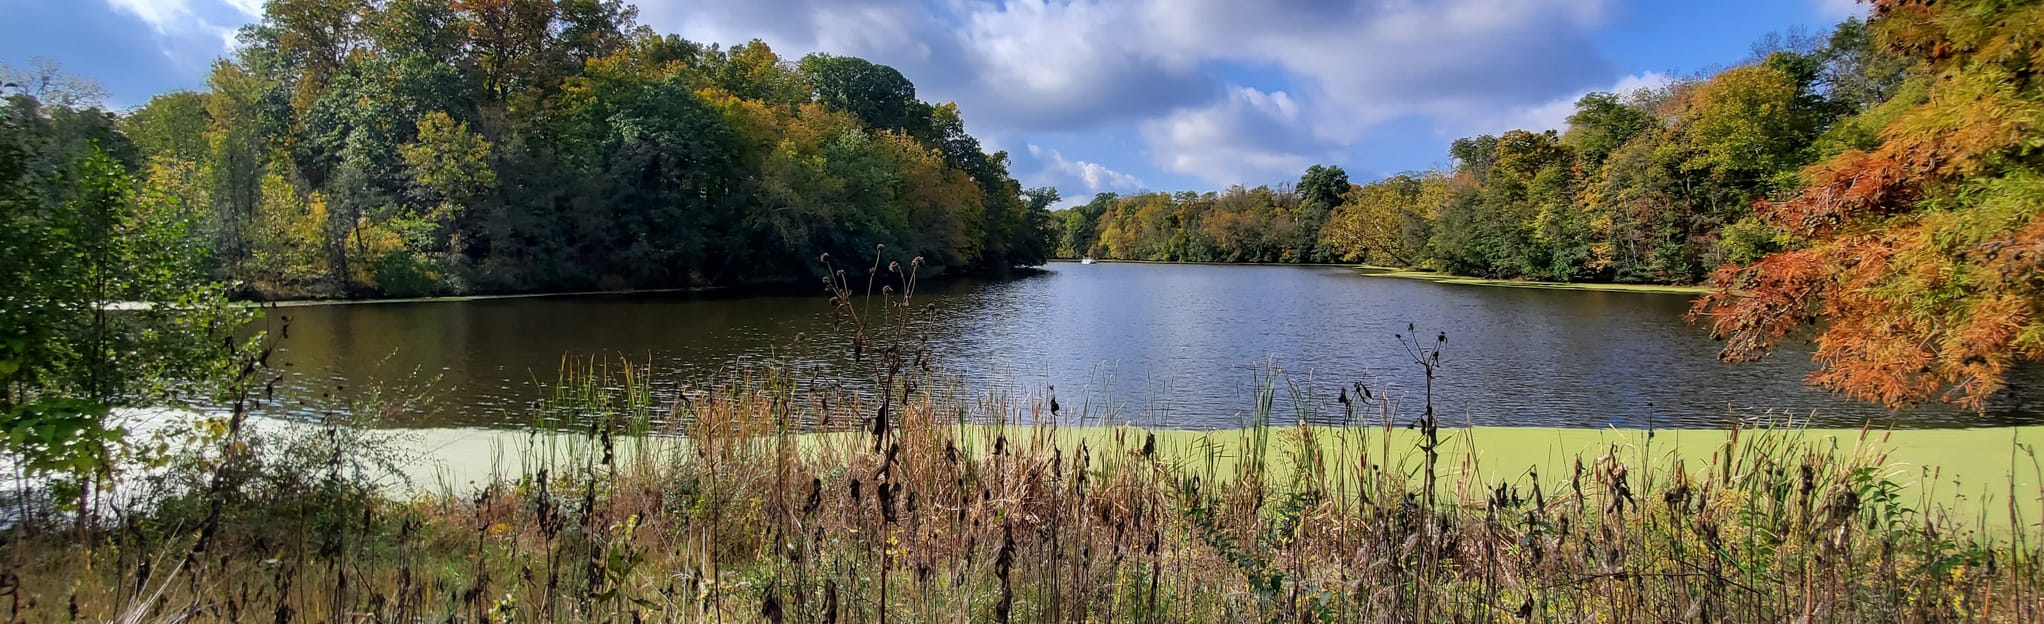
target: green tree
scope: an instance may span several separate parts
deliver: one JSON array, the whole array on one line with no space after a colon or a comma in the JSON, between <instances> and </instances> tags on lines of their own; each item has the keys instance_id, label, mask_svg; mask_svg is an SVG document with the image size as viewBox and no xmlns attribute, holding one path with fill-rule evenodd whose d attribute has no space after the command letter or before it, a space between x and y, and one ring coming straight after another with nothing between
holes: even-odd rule
<instances>
[{"instance_id":1,"label":"green tree","mask_svg":"<svg viewBox=\"0 0 2044 624\"><path fill-rule=\"evenodd\" d=\"M1292 245L1294 257L1301 262L1321 262L1329 259L1329 254L1319 247L1320 230L1327 223L1329 215L1351 190L1351 185L1346 171L1337 166L1325 166L1316 164L1309 167L1298 181L1297 190L1300 200L1295 239Z\"/></svg>"},{"instance_id":2,"label":"green tree","mask_svg":"<svg viewBox=\"0 0 2044 624\"><path fill-rule=\"evenodd\" d=\"M714 275L728 269L744 247L732 240L730 210L730 129L718 115L680 83L672 80L650 85L623 106L613 122L608 148L606 208L610 233L583 243L599 246L586 251L609 256L608 272L637 287L686 285L693 274Z\"/></svg>"},{"instance_id":3,"label":"green tree","mask_svg":"<svg viewBox=\"0 0 2044 624\"><path fill-rule=\"evenodd\" d=\"M914 85L894 68L869 62L860 58L835 56L818 53L804 57L799 65L814 90L817 101L832 109L851 112L873 129L904 131L921 128L929 114L929 108L917 100Z\"/></svg>"},{"instance_id":4,"label":"green tree","mask_svg":"<svg viewBox=\"0 0 2044 624\"><path fill-rule=\"evenodd\" d=\"M1336 209L1321 234L1322 243L1339 259L1409 267L1423 266L1427 258L1427 246L1433 223L1448 195L1448 179L1440 174L1401 173L1382 180L1365 184L1349 195Z\"/></svg>"},{"instance_id":5,"label":"green tree","mask_svg":"<svg viewBox=\"0 0 2044 624\"><path fill-rule=\"evenodd\" d=\"M1576 110L1568 119L1568 130L1564 137L1566 143L1575 148L1585 161L1593 165L1601 164L1610 154L1628 141L1656 125L1651 112L1622 99L1617 94L1598 92L1585 95L1576 102Z\"/></svg>"},{"instance_id":6,"label":"green tree","mask_svg":"<svg viewBox=\"0 0 2044 624\"><path fill-rule=\"evenodd\" d=\"M198 163L206 159L209 149L205 139L209 121L203 94L187 91L179 91L154 97L145 105L122 119L122 132L133 140L143 156L164 156L185 162Z\"/></svg>"},{"instance_id":7,"label":"green tree","mask_svg":"<svg viewBox=\"0 0 2044 624\"><path fill-rule=\"evenodd\" d=\"M1806 99L1805 86L1787 71L1770 65L1750 65L1727 70L1700 84L1691 95L1681 120L1684 136L1695 154L1685 166L1712 171L1733 181L1766 180L1807 163L1810 155L1807 149L1817 130L1818 119Z\"/></svg>"},{"instance_id":8,"label":"green tree","mask_svg":"<svg viewBox=\"0 0 2044 624\"><path fill-rule=\"evenodd\" d=\"M175 205L174 198L155 194L138 201L126 168L104 151L91 147L88 155L65 165L55 192L38 191L29 165L38 146L21 142L26 119L0 115L0 279L11 286L0 294L0 437L0 445L30 473L64 477L85 498L91 485L108 476L113 452L125 436L112 411L117 408L159 405L212 387L234 345L220 341L247 317L226 305L224 288L204 280L204 249L190 244L191 212ZM130 311L114 308L133 302L146 304Z\"/></svg>"}]
</instances>

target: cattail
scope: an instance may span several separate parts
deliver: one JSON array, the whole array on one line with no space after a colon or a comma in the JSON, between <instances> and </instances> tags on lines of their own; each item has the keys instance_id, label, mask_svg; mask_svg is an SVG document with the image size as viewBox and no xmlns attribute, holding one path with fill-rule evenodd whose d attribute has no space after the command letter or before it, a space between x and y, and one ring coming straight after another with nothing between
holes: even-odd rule
<instances>
[{"instance_id":1,"label":"cattail","mask_svg":"<svg viewBox=\"0 0 2044 624\"><path fill-rule=\"evenodd\" d=\"M770 587L763 596L760 612L761 617L772 624L782 624L784 617L782 606L777 592Z\"/></svg>"},{"instance_id":2,"label":"cattail","mask_svg":"<svg viewBox=\"0 0 2044 624\"><path fill-rule=\"evenodd\" d=\"M839 601L836 580L828 580L825 586L825 601L823 619L824 624L836 624L838 620L838 611Z\"/></svg>"},{"instance_id":3,"label":"cattail","mask_svg":"<svg viewBox=\"0 0 2044 624\"><path fill-rule=\"evenodd\" d=\"M881 483L877 489L884 523L891 524L896 522L895 502L899 486L895 484Z\"/></svg>"},{"instance_id":4,"label":"cattail","mask_svg":"<svg viewBox=\"0 0 2044 624\"><path fill-rule=\"evenodd\" d=\"M873 451L879 452L881 442L884 437L888 427L887 422L889 403L882 402L876 415L872 422L872 426L871 433L874 439L873 444Z\"/></svg>"},{"instance_id":5,"label":"cattail","mask_svg":"<svg viewBox=\"0 0 2044 624\"><path fill-rule=\"evenodd\" d=\"M997 575L1001 588L1001 597L995 608L995 621L1004 624L1009 623L1013 600L1013 594L1010 580L1010 576L1014 560L1015 548L1012 526L1003 522L1003 540L995 561Z\"/></svg>"},{"instance_id":6,"label":"cattail","mask_svg":"<svg viewBox=\"0 0 2044 624\"><path fill-rule=\"evenodd\" d=\"M882 481L886 480L899 454L900 446L898 442L894 443L890 443L884 456L881 465L875 472L873 478L877 481Z\"/></svg>"}]
</instances>

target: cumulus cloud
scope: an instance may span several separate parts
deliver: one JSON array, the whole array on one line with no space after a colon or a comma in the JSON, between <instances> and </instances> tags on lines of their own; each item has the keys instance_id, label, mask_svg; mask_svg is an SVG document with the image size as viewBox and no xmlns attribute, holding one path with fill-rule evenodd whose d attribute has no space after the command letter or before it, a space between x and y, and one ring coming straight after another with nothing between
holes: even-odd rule
<instances>
[{"instance_id":1,"label":"cumulus cloud","mask_svg":"<svg viewBox=\"0 0 2044 624\"><path fill-rule=\"evenodd\" d=\"M914 0L708 0L683 4L642 4L641 19L657 28L697 40L729 44L764 38L793 57L811 51L858 56L899 68L914 81L925 99L959 101L974 124L1021 130L1075 129L1159 113L1215 97L1221 86L1195 62L1169 61L1128 33L1138 16L1123 4L1091 1L1018 0L1002 3L927 3Z\"/></svg>"},{"instance_id":2,"label":"cumulus cloud","mask_svg":"<svg viewBox=\"0 0 2044 624\"><path fill-rule=\"evenodd\" d=\"M1328 156L1335 146L1310 134L1301 104L1284 91L1268 92L1240 86L1231 90L1227 98L1208 106L1176 112L1143 124L1142 133L1153 161L1165 170L1196 176L1218 185L1253 184L1295 176L1317 158Z\"/></svg>"},{"instance_id":3,"label":"cumulus cloud","mask_svg":"<svg viewBox=\"0 0 2044 624\"><path fill-rule=\"evenodd\" d=\"M169 28L180 25L181 21L189 15L189 4L183 0L107 0L108 3L116 8L128 11L154 26L157 31L162 32Z\"/></svg>"},{"instance_id":4,"label":"cumulus cloud","mask_svg":"<svg viewBox=\"0 0 2044 624\"><path fill-rule=\"evenodd\" d=\"M137 17L152 27L155 35L150 38L164 57L187 68L203 67L232 48L237 30L243 25L261 19L263 0L105 0L110 7Z\"/></svg>"},{"instance_id":5,"label":"cumulus cloud","mask_svg":"<svg viewBox=\"0 0 2044 624\"><path fill-rule=\"evenodd\" d=\"M259 19L262 13L262 0L104 0L109 6L136 16L149 24L161 36L179 38L195 34L231 43L232 34L240 25ZM187 51L166 49L166 54Z\"/></svg>"},{"instance_id":6,"label":"cumulus cloud","mask_svg":"<svg viewBox=\"0 0 2044 624\"><path fill-rule=\"evenodd\" d=\"M1673 78L1663 73L1650 71L1623 77L1613 84L1601 88L1584 90L1535 105L1513 109L1492 119L1447 130L1450 134L1463 135L1500 132L1513 129L1524 129L1537 131L1550 129L1563 130L1567 124L1567 118L1575 112L1575 103L1590 92L1603 92L1626 95L1642 90L1662 89L1673 83Z\"/></svg>"},{"instance_id":7,"label":"cumulus cloud","mask_svg":"<svg viewBox=\"0 0 2044 624\"><path fill-rule=\"evenodd\" d=\"M919 3L902 0L706 0L698 2L638 2L641 20L664 32L672 32L693 40L731 45L762 38L786 56L797 57L811 51L856 55L882 62L921 67L954 51L943 47L942 39L927 36L948 29Z\"/></svg>"},{"instance_id":8,"label":"cumulus cloud","mask_svg":"<svg viewBox=\"0 0 2044 624\"><path fill-rule=\"evenodd\" d=\"M1445 0L1438 2L1368 2L1329 0L1284 0L1274 7L1223 0L1151 0L1145 7L1156 30L1147 36L1178 54L1253 62L1275 66L1315 88L1310 95L1325 101L1322 133L1350 138L1377 122L1402 115L1461 116L1493 111L1497 106L1544 100L1589 80L1608 79L1611 69L1588 43L1587 31L1602 21L1604 0Z\"/></svg>"},{"instance_id":9,"label":"cumulus cloud","mask_svg":"<svg viewBox=\"0 0 2044 624\"><path fill-rule=\"evenodd\" d=\"M1018 0L1002 5L982 5L961 16L960 46L966 53L972 79L959 100L1001 125L1034 129L1072 129L1162 113L1212 98L1220 93L1220 84L1193 59L1177 58L1130 35L1140 22L1128 4Z\"/></svg>"},{"instance_id":10,"label":"cumulus cloud","mask_svg":"<svg viewBox=\"0 0 2044 624\"><path fill-rule=\"evenodd\" d=\"M1094 162L1068 159L1057 150L1030 143L1027 147L1028 155L1041 164L1036 176L1048 184L1059 187L1070 200L1102 192L1134 192L1143 190L1147 187L1139 177ZM1074 185L1084 190L1083 194L1068 191Z\"/></svg>"}]
</instances>

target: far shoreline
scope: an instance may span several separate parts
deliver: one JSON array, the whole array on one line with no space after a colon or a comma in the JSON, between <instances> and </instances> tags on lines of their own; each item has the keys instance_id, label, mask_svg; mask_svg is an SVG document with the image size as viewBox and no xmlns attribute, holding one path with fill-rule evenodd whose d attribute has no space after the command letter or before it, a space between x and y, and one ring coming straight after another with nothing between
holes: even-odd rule
<instances>
[{"instance_id":1,"label":"far shoreline","mask_svg":"<svg viewBox=\"0 0 2044 624\"><path fill-rule=\"evenodd\" d=\"M1366 277L1419 280L1445 285L1660 294L1701 295L1713 290L1703 286L1588 282L1555 282L1477 278L1416 269L1349 263L1295 263L1095 259L1096 263L1207 266L1245 266L1323 268L1353 270ZM589 290L385 298L324 298L246 299L234 301L234 305L263 308L287 308L363 304L455 303L547 298L697 294L743 291L755 289L768 292L783 291L795 286L794 282L737 285L703 286L645 289ZM1051 258L1044 263L1079 264L1080 258ZM1039 267L1012 268L1010 275L1043 270ZM967 275L947 275L924 279L930 281L962 277Z\"/></svg>"},{"instance_id":2,"label":"far shoreline","mask_svg":"<svg viewBox=\"0 0 2044 624\"><path fill-rule=\"evenodd\" d=\"M1262 262L1174 261L1106 259L1095 259L1095 263L1178 265L1311 267L1351 269L1366 277L1409 279L1449 285L1610 292L1627 292L1657 294L1703 295L1714 291L1710 287L1664 284L1592 282L1557 282L1497 279L1463 276L1416 269L1352 263L1284 263ZM1047 262L1078 263L1080 258L1055 258Z\"/></svg>"}]
</instances>

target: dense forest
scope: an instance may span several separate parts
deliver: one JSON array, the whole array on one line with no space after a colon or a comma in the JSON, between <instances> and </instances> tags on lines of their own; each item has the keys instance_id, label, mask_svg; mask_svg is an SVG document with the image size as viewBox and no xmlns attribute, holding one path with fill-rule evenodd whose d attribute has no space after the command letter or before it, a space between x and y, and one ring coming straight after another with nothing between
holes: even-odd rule
<instances>
[{"instance_id":1,"label":"dense forest","mask_svg":"<svg viewBox=\"0 0 2044 624\"><path fill-rule=\"evenodd\" d=\"M849 57L783 58L759 40L725 49L655 33L635 23L636 10L615 0L271 0L261 23L243 29L234 57L216 62L204 92L165 93L124 114L103 111L91 86L48 71L13 71L5 95L6 140L25 165L3 182L27 193L20 201L60 206L75 199L86 163L117 170L153 223L175 222L209 274L254 297L408 296L452 293L670 287L811 279L819 252L869 257L877 244L902 257L921 256L927 273L985 272L1041 263L1048 252L1046 208L1057 199L1051 189L1022 190L1006 170L1006 154L984 152L954 105L920 102L912 83L892 68Z\"/></svg>"},{"instance_id":2,"label":"dense forest","mask_svg":"<svg viewBox=\"0 0 2044 624\"><path fill-rule=\"evenodd\" d=\"M1755 213L1755 202L1788 196L1799 188L1801 168L1848 149L1875 144L1881 106L1899 95L1912 65L1877 43L1867 21L1854 19L1841 24L1826 36L1775 36L1757 44L1754 60L1710 75L1631 93L1591 93L1580 99L1563 132L1516 130L1455 140L1450 147L1452 170L1405 173L1355 186L1341 168L1314 165L1293 185L1178 194L1097 195L1091 202L1058 213L1060 255L1122 259L1237 262L1365 262L1509 279L1678 283L1700 282L1721 264L1750 262L1789 244L1785 234Z\"/></svg>"}]
</instances>

